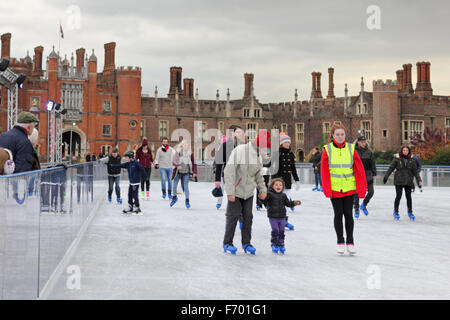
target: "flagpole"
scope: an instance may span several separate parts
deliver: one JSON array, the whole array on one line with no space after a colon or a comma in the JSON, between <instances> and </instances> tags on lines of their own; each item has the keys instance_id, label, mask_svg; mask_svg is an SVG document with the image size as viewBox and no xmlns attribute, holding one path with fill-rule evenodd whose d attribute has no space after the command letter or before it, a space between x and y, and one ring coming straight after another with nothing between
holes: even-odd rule
<instances>
[{"instance_id":1,"label":"flagpole","mask_svg":"<svg viewBox=\"0 0 450 320\"><path fill-rule=\"evenodd\" d=\"M58 31L59 46L58 51L58 56L60 55L60 51L61 35L61 20L59 21L60 27Z\"/></svg>"}]
</instances>

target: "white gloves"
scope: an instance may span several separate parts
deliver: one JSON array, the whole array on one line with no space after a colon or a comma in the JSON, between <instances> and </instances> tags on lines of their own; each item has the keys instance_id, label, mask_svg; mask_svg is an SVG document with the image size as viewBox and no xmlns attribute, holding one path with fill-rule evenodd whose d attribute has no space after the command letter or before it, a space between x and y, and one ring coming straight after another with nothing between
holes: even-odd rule
<instances>
[{"instance_id":1,"label":"white gloves","mask_svg":"<svg viewBox=\"0 0 450 320\"><path fill-rule=\"evenodd\" d=\"M296 181L295 185L296 183L296 189L294 190L298 191L300 188L300 181Z\"/></svg>"}]
</instances>

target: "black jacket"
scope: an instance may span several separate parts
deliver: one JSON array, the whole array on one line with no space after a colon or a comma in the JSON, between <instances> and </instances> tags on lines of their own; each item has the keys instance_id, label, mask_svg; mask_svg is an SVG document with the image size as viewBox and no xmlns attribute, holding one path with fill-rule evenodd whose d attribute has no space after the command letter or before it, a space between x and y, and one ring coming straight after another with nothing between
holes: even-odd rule
<instances>
[{"instance_id":1,"label":"black jacket","mask_svg":"<svg viewBox=\"0 0 450 320\"><path fill-rule=\"evenodd\" d=\"M25 129L19 126L14 126L11 130L0 135L0 147L8 149L11 151L15 165L15 169L14 173L26 172L32 170L35 159L33 147L28 137Z\"/></svg>"},{"instance_id":2,"label":"black jacket","mask_svg":"<svg viewBox=\"0 0 450 320\"><path fill-rule=\"evenodd\" d=\"M384 180L386 182L390 175L395 169L394 180L394 185L399 186L407 186L414 187L414 182L413 180L415 176L418 183L421 179L419 173L417 169L416 162L410 158L406 158L406 164L404 158L396 156L393 160L388 170L385 175Z\"/></svg>"},{"instance_id":3,"label":"black jacket","mask_svg":"<svg viewBox=\"0 0 450 320\"><path fill-rule=\"evenodd\" d=\"M366 148L362 148L357 144L355 148L363 164L365 170L366 178L367 183L372 183L373 181L373 177L377 175L376 165L376 161L375 157L370 149L366 146Z\"/></svg>"},{"instance_id":4,"label":"black jacket","mask_svg":"<svg viewBox=\"0 0 450 320\"><path fill-rule=\"evenodd\" d=\"M282 192L280 193L275 192L273 189L269 189L267 196L263 203L267 205L267 216L270 218L286 218L286 207L295 207L295 201L290 201L285 193Z\"/></svg>"},{"instance_id":5,"label":"black jacket","mask_svg":"<svg viewBox=\"0 0 450 320\"><path fill-rule=\"evenodd\" d=\"M317 167L317 171L315 168L314 171L316 173L320 173L321 159L321 154L320 152L316 152L311 158L311 162L313 163L313 168L316 167Z\"/></svg>"},{"instance_id":6,"label":"black jacket","mask_svg":"<svg viewBox=\"0 0 450 320\"><path fill-rule=\"evenodd\" d=\"M272 175L272 179L275 178L282 178L285 184L285 189L291 189L292 184L292 180L291 175L293 176L295 181L299 181L299 177L298 177L295 165L295 157L293 153L288 149L287 149L281 147L279 148L278 171L276 174Z\"/></svg>"},{"instance_id":7,"label":"black jacket","mask_svg":"<svg viewBox=\"0 0 450 320\"><path fill-rule=\"evenodd\" d=\"M113 167L124 168L128 170L128 172L129 180L130 184L139 184L142 180L146 180L148 179L147 174L143 166L135 159L134 159L129 162L127 162L120 164L112 164L111 166Z\"/></svg>"},{"instance_id":8,"label":"black jacket","mask_svg":"<svg viewBox=\"0 0 450 320\"><path fill-rule=\"evenodd\" d=\"M120 164L121 162L121 157L119 154L115 159L111 154L108 158L108 162L107 167L108 175L114 175L116 176L121 174L121 168L119 167L114 167L110 165L115 164Z\"/></svg>"}]
</instances>

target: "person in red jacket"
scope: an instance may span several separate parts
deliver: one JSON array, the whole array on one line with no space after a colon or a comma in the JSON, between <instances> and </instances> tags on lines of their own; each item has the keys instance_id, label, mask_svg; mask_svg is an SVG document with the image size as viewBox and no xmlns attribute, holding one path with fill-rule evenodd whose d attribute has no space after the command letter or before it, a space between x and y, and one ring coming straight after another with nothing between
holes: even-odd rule
<instances>
[{"instance_id":1,"label":"person in red jacket","mask_svg":"<svg viewBox=\"0 0 450 320\"><path fill-rule=\"evenodd\" d=\"M145 178L141 181L141 185L142 199L147 198L148 201L149 199L150 183L151 169L153 161L153 159L151 151L148 146L148 140L144 139L141 147L137 149L136 154L136 158L139 162L144 168L147 174ZM144 190L144 184L145 185L145 189L147 190Z\"/></svg>"},{"instance_id":2,"label":"person in red jacket","mask_svg":"<svg viewBox=\"0 0 450 320\"><path fill-rule=\"evenodd\" d=\"M331 198L332 205L334 210L334 225L337 236L337 252L342 255L345 251L345 246L347 246L347 250L351 255L356 253L353 236L354 222L352 214L352 209L355 193L360 198L364 198L366 193L367 186L364 167L356 151L352 151L353 161L348 156L350 163L354 164L351 166L352 173L342 175L341 179L347 179L354 175L356 188L345 192L338 187L335 179L331 180L329 165L330 161L327 149L331 150L342 149L347 154L352 148L351 144L345 141L345 126L335 124L332 126L330 134L330 144L325 146L321 158L321 176L324 194L327 198ZM342 218L345 217L346 241L344 239ZM336 161L332 161L334 164Z\"/></svg>"}]
</instances>

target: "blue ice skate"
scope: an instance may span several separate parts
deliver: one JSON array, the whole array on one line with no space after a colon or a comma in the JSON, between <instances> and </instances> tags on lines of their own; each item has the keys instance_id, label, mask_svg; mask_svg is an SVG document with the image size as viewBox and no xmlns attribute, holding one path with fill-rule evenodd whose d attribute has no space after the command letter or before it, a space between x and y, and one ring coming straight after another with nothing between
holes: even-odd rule
<instances>
[{"instance_id":1,"label":"blue ice skate","mask_svg":"<svg viewBox=\"0 0 450 320\"><path fill-rule=\"evenodd\" d=\"M167 192L163 191L162 196L163 199L166 199L166 193Z\"/></svg>"},{"instance_id":2,"label":"blue ice skate","mask_svg":"<svg viewBox=\"0 0 450 320\"><path fill-rule=\"evenodd\" d=\"M112 198L110 197L108 197L108 202L111 203L112 202Z\"/></svg>"},{"instance_id":3,"label":"blue ice skate","mask_svg":"<svg viewBox=\"0 0 450 320\"><path fill-rule=\"evenodd\" d=\"M172 200L170 204L170 207L173 207L174 205L178 200L177 196L175 196L171 198Z\"/></svg>"},{"instance_id":4,"label":"blue ice skate","mask_svg":"<svg viewBox=\"0 0 450 320\"><path fill-rule=\"evenodd\" d=\"M256 205L256 210L259 211L261 210L261 206L260 205Z\"/></svg>"},{"instance_id":5,"label":"blue ice skate","mask_svg":"<svg viewBox=\"0 0 450 320\"><path fill-rule=\"evenodd\" d=\"M244 252L247 253L247 252L253 254L251 255L255 255L256 249L250 244L245 244L247 245L243 245Z\"/></svg>"},{"instance_id":6,"label":"blue ice skate","mask_svg":"<svg viewBox=\"0 0 450 320\"><path fill-rule=\"evenodd\" d=\"M313 188L312 191L319 191L319 188L317 186Z\"/></svg>"},{"instance_id":7,"label":"blue ice skate","mask_svg":"<svg viewBox=\"0 0 450 320\"><path fill-rule=\"evenodd\" d=\"M295 211L295 207L292 207L290 208L293 213Z\"/></svg>"},{"instance_id":8,"label":"blue ice skate","mask_svg":"<svg viewBox=\"0 0 450 320\"><path fill-rule=\"evenodd\" d=\"M278 254L279 248L278 246L272 244L271 249L272 247L272 252L276 254Z\"/></svg>"},{"instance_id":9,"label":"blue ice skate","mask_svg":"<svg viewBox=\"0 0 450 320\"><path fill-rule=\"evenodd\" d=\"M231 254L235 255L237 251L237 248L232 245L226 244L224 244L223 247L225 254L228 250Z\"/></svg>"},{"instance_id":10,"label":"blue ice skate","mask_svg":"<svg viewBox=\"0 0 450 320\"><path fill-rule=\"evenodd\" d=\"M294 230L294 226L291 224L287 222L286 223L285 227L289 229L290 230Z\"/></svg>"},{"instance_id":11,"label":"blue ice skate","mask_svg":"<svg viewBox=\"0 0 450 320\"><path fill-rule=\"evenodd\" d=\"M216 204L217 211L218 210L221 208L221 204Z\"/></svg>"},{"instance_id":12,"label":"blue ice skate","mask_svg":"<svg viewBox=\"0 0 450 320\"><path fill-rule=\"evenodd\" d=\"M284 244L282 245L280 245L279 248L281 254L284 254L286 250L284 246Z\"/></svg>"},{"instance_id":13,"label":"blue ice skate","mask_svg":"<svg viewBox=\"0 0 450 320\"><path fill-rule=\"evenodd\" d=\"M414 221L415 219L415 217L413 213L409 211L408 210L408 215L410 219L410 220Z\"/></svg>"},{"instance_id":14,"label":"blue ice skate","mask_svg":"<svg viewBox=\"0 0 450 320\"><path fill-rule=\"evenodd\" d=\"M323 188L321 186L320 189L317 191L323 192Z\"/></svg>"},{"instance_id":15,"label":"blue ice skate","mask_svg":"<svg viewBox=\"0 0 450 320\"><path fill-rule=\"evenodd\" d=\"M189 199L186 199L185 201L185 205L188 210L190 207Z\"/></svg>"},{"instance_id":16,"label":"blue ice skate","mask_svg":"<svg viewBox=\"0 0 450 320\"><path fill-rule=\"evenodd\" d=\"M358 219L360 214L359 209L355 208L354 210L355 210L354 216L357 220Z\"/></svg>"},{"instance_id":17,"label":"blue ice skate","mask_svg":"<svg viewBox=\"0 0 450 320\"><path fill-rule=\"evenodd\" d=\"M363 211L363 212L367 217L368 215L369 214L365 204L363 202L360 207L360 210Z\"/></svg>"},{"instance_id":18,"label":"blue ice skate","mask_svg":"<svg viewBox=\"0 0 450 320\"><path fill-rule=\"evenodd\" d=\"M122 198L121 200L118 196L117 198L117 202L118 204L122 204Z\"/></svg>"},{"instance_id":19,"label":"blue ice skate","mask_svg":"<svg viewBox=\"0 0 450 320\"><path fill-rule=\"evenodd\" d=\"M394 210L393 215L395 220L399 220L400 218L400 216L398 212Z\"/></svg>"}]
</instances>

